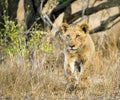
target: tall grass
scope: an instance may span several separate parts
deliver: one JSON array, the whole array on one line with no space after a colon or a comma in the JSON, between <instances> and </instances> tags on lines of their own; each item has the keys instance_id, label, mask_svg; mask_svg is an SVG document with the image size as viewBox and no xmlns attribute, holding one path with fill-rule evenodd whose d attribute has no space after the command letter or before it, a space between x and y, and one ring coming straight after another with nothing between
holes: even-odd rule
<instances>
[{"instance_id":1,"label":"tall grass","mask_svg":"<svg viewBox=\"0 0 120 100\"><path fill-rule=\"evenodd\" d=\"M14 36L13 34L16 33L15 38L13 41L10 41L10 45L7 47L2 45L1 45L3 52L9 52L6 57L5 60L0 63L0 99L5 100L60 100L113 100L119 100L120 98L120 66L119 68L120 62L120 52L118 48L117 39L112 36L108 35L104 35L103 40L102 42L98 37L98 41L96 44L96 54L94 58L93 59L94 64L90 70L90 75L87 80L81 80L78 87L73 91L71 92L67 91L66 86L66 81L64 76L63 63L64 58L63 60L64 55L60 54L61 50L59 49L59 45L57 41L55 39L51 39L50 35L44 34L41 36L42 32L41 31L37 31L37 33L32 36L31 36L30 40L26 43L26 41L20 42L22 38L24 40L23 36L17 34L22 32L23 31L19 32L16 30L15 32L9 35L9 37ZM14 40L19 41L15 44L14 44ZM16 49L12 48L14 47L18 47ZM16 40L19 38L20 41ZM23 45L22 47L21 49L21 45ZM6 42L1 42L4 43Z\"/></svg>"}]
</instances>

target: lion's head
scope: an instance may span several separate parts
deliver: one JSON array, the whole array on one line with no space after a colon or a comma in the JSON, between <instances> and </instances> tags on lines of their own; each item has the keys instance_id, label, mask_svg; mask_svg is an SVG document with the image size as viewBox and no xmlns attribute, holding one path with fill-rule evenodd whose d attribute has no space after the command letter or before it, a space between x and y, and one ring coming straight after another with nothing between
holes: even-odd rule
<instances>
[{"instance_id":1,"label":"lion's head","mask_svg":"<svg viewBox=\"0 0 120 100\"><path fill-rule=\"evenodd\" d=\"M62 31L62 35L64 39L64 43L66 50L67 50L71 53L72 53L76 52L82 48L85 42L87 36L89 32L89 26L86 24L79 25L71 26L65 23L63 23L61 27Z\"/></svg>"}]
</instances>

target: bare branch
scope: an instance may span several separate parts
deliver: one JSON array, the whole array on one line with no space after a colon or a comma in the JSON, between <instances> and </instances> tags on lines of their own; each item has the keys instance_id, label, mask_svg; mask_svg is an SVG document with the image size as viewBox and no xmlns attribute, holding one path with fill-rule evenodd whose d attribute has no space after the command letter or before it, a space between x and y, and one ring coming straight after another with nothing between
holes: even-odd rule
<instances>
[{"instance_id":1,"label":"bare branch","mask_svg":"<svg viewBox=\"0 0 120 100\"><path fill-rule=\"evenodd\" d=\"M86 8L88 8L89 2L89 0L86 0L84 6L83 5L82 17L83 19L85 12Z\"/></svg>"},{"instance_id":2,"label":"bare branch","mask_svg":"<svg viewBox=\"0 0 120 100\"><path fill-rule=\"evenodd\" d=\"M117 21L110 26L109 25L109 24L119 17L120 17L120 13L116 14L101 22L100 26L99 26L95 28L90 31L90 34L98 32L107 30L111 28L113 26L119 22L120 22L120 20Z\"/></svg>"},{"instance_id":3,"label":"bare branch","mask_svg":"<svg viewBox=\"0 0 120 100\"><path fill-rule=\"evenodd\" d=\"M67 1L55 7L52 11L49 16L50 16L51 21L54 22L54 21L59 15L60 14L64 11L65 8L66 10L66 7L71 6L69 5L75 1L77 0L67 0Z\"/></svg>"},{"instance_id":4,"label":"bare branch","mask_svg":"<svg viewBox=\"0 0 120 100\"><path fill-rule=\"evenodd\" d=\"M101 25L91 30L90 29L90 34L97 33L98 32L107 30L111 28L115 25L120 22L119 16L120 18L120 13L119 13L117 14L116 14L108 18L108 19L101 22ZM63 37L59 34L61 34L61 29L59 29L56 33L56 35L55 36L62 41L63 41ZM118 20L113 23L112 22L117 19L118 17ZM112 24L110 27L109 24L112 23Z\"/></svg>"},{"instance_id":5,"label":"bare branch","mask_svg":"<svg viewBox=\"0 0 120 100\"><path fill-rule=\"evenodd\" d=\"M115 22L110 26L109 26L106 30L110 29L115 25L120 22L120 18L119 20Z\"/></svg>"},{"instance_id":6,"label":"bare branch","mask_svg":"<svg viewBox=\"0 0 120 100\"><path fill-rule=\"evenodd\" d=\"M28 30L23 33L26 35L28 35L32 29L35 25L36 23L37 25L37 23L40 19L40 18L39 16L36 20L35 22L34 20L34 22Z\"/></svg>"},{"instance_id":7,"label":"bare branch","mask_svg":"<svg viewBox=\"0 0 120 100\"><path fill-rule=\"evenodd\" d=\"M66 22L68 17L70 16L72 12L71 5L67 6L67 7L64 11L63 23L64 22Z\"/></svg>"},{"instance_id":8,"label":"bare branch","mask_svg":"<svg viewBox=\"0 0 120 100\"><path fill-rule=\"evenodd\" d=\"M106 9L117 6L120 6L120 0L115 0L111 2L106 2L102 3L97 6L89 8L87 8L84 14L85 15L90 15L100 11L104 9ZM79 18L82 17L82 12L84 11L81 10L77 12L72 15L67 19L69 21L66 21L70 24Z\"/></svg>"}]
</instances>

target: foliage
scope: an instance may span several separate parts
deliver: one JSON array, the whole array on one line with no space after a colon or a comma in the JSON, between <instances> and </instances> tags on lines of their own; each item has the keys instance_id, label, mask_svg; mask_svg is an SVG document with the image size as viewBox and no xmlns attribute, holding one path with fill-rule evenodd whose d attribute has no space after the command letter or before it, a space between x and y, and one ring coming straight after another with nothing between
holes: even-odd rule
<instances>
[{"instance_id":1,"label":"foliage","mask_svg":"<svg viewBox=\"0 0 120 100\"><path fill-rule=\"evenodd\" d=\"M8 20L8 17L4 17L5 23L4 28L0 30L0 46L4 48L5 48L5 53L8 55L17 56L18 54L24 57L28 55L29 54L29 50L33 49L36 50L40 49L46 52L52 52L52 45L47 42L48 41L43 41L43 44L41 41L43 37L45 34L46 33L42 31L38 31L36 26L34 29L33 27L31 34L30 33L30 37L27 41L27 35L24 34L24 32L23 27L19 27L21 26L15 24L15 22L11 21Z\"/></svg>"},{"instance_id":2,"label":"foliage","mask_svg":"<svg viewBox=\"0 0 120 100\"><path fill-rule=\"evenodd\" d=\"M36 27L32 29L32 33L30 34L30 38L28 42L27 41L27 46L28 44L29 49L33 49L36 50L34 49L39 50L37 49L44 51L44 52L48 52L51 53L53 49L52 44L49 43L49 37L47 32L45 32L38 30L40 26L41 25L36 24L35 26Z\"/></svg>"},{"instance_id":3,"label":"foliage","mask_svg":"<svg viewBox=\"0 0 120 100\"><path fill-rule=\"evenodd\" d=\"M12 21L10 21L6 20L7 18L6 16L5 20L4 30L3 28L1 32L0 30L1 34L0 32L1 38L0 37L1 45L6 48L5 51L7 54L11 55L11 54L15 55L19 53L22 53L25 49L25 40L26 42L25 37L24 35L23 37L21 33L23 32L23 28L21 26L21 29L18 25L14 25L16 24Z\"/></svg>"}]
</instances>

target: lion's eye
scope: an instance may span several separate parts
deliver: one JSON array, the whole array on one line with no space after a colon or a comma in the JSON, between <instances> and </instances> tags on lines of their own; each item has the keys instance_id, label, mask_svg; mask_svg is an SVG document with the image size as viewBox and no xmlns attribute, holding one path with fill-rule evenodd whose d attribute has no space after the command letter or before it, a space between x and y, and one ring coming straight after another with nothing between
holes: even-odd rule
<instances>
[{"instance_id":1,"label":"lion's eye","mask_svg":"<svg viewBox=\"0 0 120 100\"><path fill-rule=\"evenodd\" d=\"M79 39L80 37L80 35L76 35L76 39Z\"/></svg>"},{"instance_id":2,"label":"lion's eye","mask_svg":"<svg viewBox=\"0 0 120 100\"><path fill-rule=\"evenodd\" d=\"M70 35L67 35L66 38L69 39L70 37Z\"/></svg>"}]
</instances>

